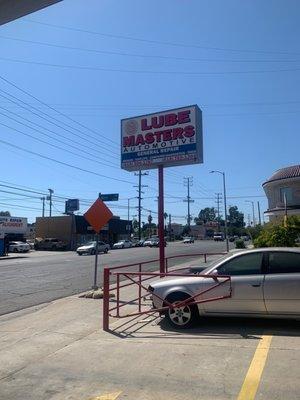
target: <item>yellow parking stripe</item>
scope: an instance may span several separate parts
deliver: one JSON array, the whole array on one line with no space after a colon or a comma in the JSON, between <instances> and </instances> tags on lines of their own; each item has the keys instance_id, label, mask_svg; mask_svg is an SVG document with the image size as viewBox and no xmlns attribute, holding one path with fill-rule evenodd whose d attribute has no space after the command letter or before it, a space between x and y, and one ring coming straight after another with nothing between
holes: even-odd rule
<instances>
[{"instance_id":1,"label":"yellow parking stripe","mask_svg":"<svg viewBox=\"0 0 300 400\"><path fill-rule=\"evenodd\" d=\"M90 400L116 400L122 392L120 391L121 392L116 392L108 394L106 394L99 396L94 397L89 399Z\"/></svg>"},{"instance_id":2,"label":"yellow parking stripe","mask_svg":"<svg viewBox=\"0 0 300 400\"><path fill-rule=\"evenodd\" d=\"M260 381L266 361L267 357L270 347L272 336L263 335L257 347L251 363L246 376L238 397L237 400L254 400L256 395L256 394Z\"/></svg>"}]
</instances>

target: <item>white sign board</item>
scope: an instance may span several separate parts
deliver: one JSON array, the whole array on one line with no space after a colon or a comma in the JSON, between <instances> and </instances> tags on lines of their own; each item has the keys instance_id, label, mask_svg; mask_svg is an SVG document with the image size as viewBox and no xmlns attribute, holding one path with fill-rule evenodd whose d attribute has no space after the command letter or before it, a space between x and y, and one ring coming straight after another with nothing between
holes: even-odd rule
<instances>
[{"instance_id":1,"label":"white sign board","mask_svg":"<svg viewBox=\"0 0 300 400\"><path fill-rule=\"evenodd\" d=\"M201 111L197 105L194 105L180 108L121 120L121 168L130 171L157 168L159 164L168 167L200 163L203 162L202 116Z\"/></svg>"},{"instance_id":2,"label":"white sign board","mask_svg":"<svg viewBox=\"0 0 300 400\"><path fill-rule=\"evenodd\" d=\"M0 232L7 234L9 233L20 234L26 234L27 230L27 218L12 217L8 217L0 216Z\"/></svg>"}]
</instances>

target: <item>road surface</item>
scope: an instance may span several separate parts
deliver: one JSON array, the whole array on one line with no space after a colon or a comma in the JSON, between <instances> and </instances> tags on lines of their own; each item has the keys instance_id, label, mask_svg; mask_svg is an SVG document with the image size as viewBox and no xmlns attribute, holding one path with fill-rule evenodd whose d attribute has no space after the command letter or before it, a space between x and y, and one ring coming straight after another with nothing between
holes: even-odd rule
<instances>
[{"instance_id":1,"label":"road surface","mask_svg":"<svg viewBox=\"0 0 300 400\"><path fill-rule=\"evenodd\" d=\"M73 252L58 252L34 251L19 258L0 260L0 315L19 310L85 291L92 287L94 274L94 256L79 256ZM103 266L113 266L158 259L158 248L130 248L130 249L111 250L108 254L100 255L98 270L98 285L101 286ZM166 247L166 257L185 253L187 257L172 260L171 265L187 263L193 260L188 254L207 252L225 252L225 242L198 241L193 244L171 243ZM147 270L157 270L158 264L148 264Z\"/></svg>"}]
</instances>

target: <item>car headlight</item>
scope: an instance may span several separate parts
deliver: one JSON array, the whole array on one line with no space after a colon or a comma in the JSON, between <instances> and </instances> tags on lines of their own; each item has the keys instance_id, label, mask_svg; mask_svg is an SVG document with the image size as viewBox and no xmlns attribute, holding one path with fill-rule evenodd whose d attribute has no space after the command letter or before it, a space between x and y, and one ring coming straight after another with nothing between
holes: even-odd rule
<instances>
[{"instance_id":1,"label":"car headlight","mask_svg":"<svg viewBox=\"0 0 300 400\"><path fill-rule=\"evenodd\" d=\"M154 292L154 288L150 285L148 287L148 292L154 293L152 292Z\"/></svg>"}]
</instances>

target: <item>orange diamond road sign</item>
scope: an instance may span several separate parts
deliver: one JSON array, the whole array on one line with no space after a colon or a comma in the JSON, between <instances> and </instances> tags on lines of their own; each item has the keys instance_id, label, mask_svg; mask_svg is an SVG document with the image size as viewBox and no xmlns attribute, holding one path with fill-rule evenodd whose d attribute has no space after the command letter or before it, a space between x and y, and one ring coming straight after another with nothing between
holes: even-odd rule
<instances>
[{"instance_id":1,"label":"orange diamond road sign","mask_svg":"<svg viewBox=\"0 0 300 400\"><path fill-rule=\"evenodd\" d=\"M112 218L113 214L110 210L104 203L101 199L97 199L84 215L84 217L90 225L91 225L95 232L99 233L99 232L104 225Z\"/></svg>"}]
</instances>

